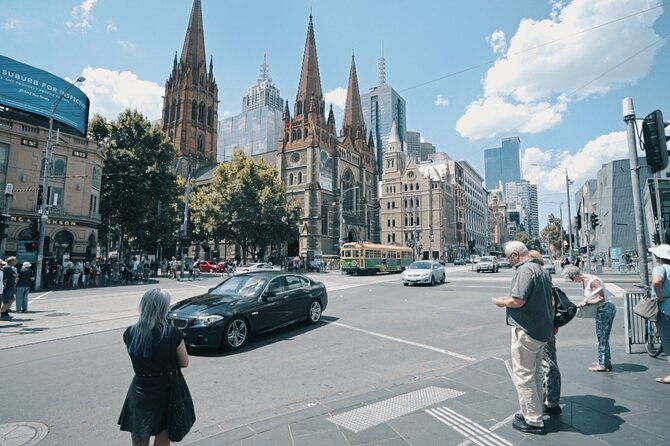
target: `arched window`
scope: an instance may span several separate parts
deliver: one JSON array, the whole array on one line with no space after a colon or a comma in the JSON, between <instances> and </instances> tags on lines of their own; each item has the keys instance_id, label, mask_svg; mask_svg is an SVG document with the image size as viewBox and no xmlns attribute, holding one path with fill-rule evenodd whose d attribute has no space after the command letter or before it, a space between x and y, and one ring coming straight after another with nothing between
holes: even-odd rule
<instances>
[{"instance_id":1,"label":"arched window","mask_svg":"<svg viewBox=\"0 0 670 446\"><path fill-rule=\"evenodd\" d=\"M302 101L298 100L296 104L297 113L295 114L299 115L302 114Z\"/></svg>"},{"instance_id":2,"label":"arched window","mask_svg":"<svg viewBox=\"0 0 670 446\"><path fill-rule=\"evenodd\" d=\"M417 197L415 200L415 206L418 207L419 207L419 200Z\"/></svg>"},{"instance_id":3,"label":"arched window","mask_svg":"<svg viewBox=\"0 0 670 446\"><path fill-rule=\"evenodd\" d=\"M413 184L410 184L409 187L410 190L413 190Z\"/></svg>"},{"instance_id":4,"label":"arched window","mask_svg":"<svg viewBox=\"0 0 670 446\"><path fill-rule=\"evenodd\" d=\"M416 183L415 188L415 190L419 190L419 183Z\"/></svg>"},{"instance_id":5,"label":"arched window","mask_svg":"<svg viewBox=\"0 0 670 446\"><path fill-rule=\"evenodd\" d=\"M297 184L302 184L303 182L303 176L302 172L298 172L297 179Z\"/></svg>"},{"instance_id":6,"label":"arched window","mask_svg":"<svg viewBox=\"0 0 670 446\"><path fill-rule=\"evenodd\" d=\"M420 219L418 215L417 214L415 221L416 221L416 225L420 225Z\"/></svg>"},{"instance_id":7,"label":"arched window","mask_svg":"<svg viewBox=\"0 0 670 446\"><path fill-rule=\"evenodd\" d=\"M294 177L293 173L290 173L289 176L289 186L292 186L294 183Z\"/></svg>"},{"instance_id":8,"label":"arched window","mask_svg":"<svg viewBox=\"0 0 670 446\"><path fill-rule=\"evenodd\" d=\"M353 190L353 175L351 170L347 169L344 173L342 181L342 189L345 193L343 207L345 212L354 212L354 202L355 190Z\"/></svg>"},{"instance_id":9,"label":"arched window","mask_svg":"<svg viewBox=\"0 0 670 446\"><path fill-rule=\"evenodd\" d=\"M208 107L207 118L207 125L211 127L213 122L213 111L211 106Z\"/></svg>"},{"instance_id":10,"label":"arched window","mask_svg":"<svg viewBox=\"0 0 670 446\"><path fill-rule=\"evenodd\" d=\"M202 135L199 135L197 141L197 149L198 153L204 153L204 141Z\"/></svg>"},{"instance_id":11,"label":"arched window","mask_svg":"<svg viewBox=\"0 0 670 446\"><path fill-rule=\"evenodd\" d=\"M66 164L65 160L61 159L57 159L53 161L53 166L52 175L55 176L65 176L66 174Z\"/></svg>"},{"instance_id":12,"label":"arched window","mask_svg":"<svg viewBox=\"0 0 670 446\"><path fill-rule=\"evenodd\" d=\"M194 121L196 121L197 117L197 104L195 100L192 101L192 106L191 119Z\"/></svg>"},{"instance_id":13,"label":"arched window","mask_svg":"<svg viewBox=\"0 0 670 446\"><path fill-rule=\"evenodd\" d=\"M204 124L205 118L205 106L204 102L202 102L199 104L198 115L198 122L203 122Z\"/></svg>"},{"instance_id":14,"label":"arched window","mask_svg":"<svg viewBox=\"0 0 670 446\"><path fill-rule=\"evenodd\" d=\"M407 191L408 189L408 187L406 183L404 186L404 191Z\"/></svg>"}]
</instances>

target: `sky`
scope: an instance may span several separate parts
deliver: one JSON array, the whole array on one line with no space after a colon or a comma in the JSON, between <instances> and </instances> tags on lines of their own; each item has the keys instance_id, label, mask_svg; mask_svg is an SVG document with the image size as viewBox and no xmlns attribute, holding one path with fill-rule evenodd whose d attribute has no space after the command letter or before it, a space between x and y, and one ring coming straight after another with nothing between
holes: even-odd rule
<instances>
[{"instance_id":1,"label":"sky","mask_svg":"<svg viewBox=\"0 0 670 446\"><path fill-rule=\"evenodd\" d=\"M327 102L334 105L337 127L341 125L352 51L355 56L361 93L377 84L377 60L383 52L386 62L387 81L407 102L407 126L453 158L466 160L484 176L484 148L499 147L503 137L520 136L523 177L537 184L541 228L550 212L558 216L560 203L566 201L564 168L570 176L574 218L574 192L596 174L601 164L629 156L621 106L623 97L632 97L639 118L658 108L665 111L665 121L670 120L670 49L668 43L670 32L669 0L345 0L202 0L206 54L213 57L215 77L219 88L219 118L240 113L243 94L256 82L265 52L273 81L292 106L296 95L309 15L312 10L322 84ZM91 98L91 111L113 120L124 108L136 108L151 120L160 118L164 84L171 72L174 55L181 52L193 0L0 0L0 54L71 80L83 75L87 80L80 87ZM567 222L567 207L562 208Z\"/></svg>"}]
</instances>

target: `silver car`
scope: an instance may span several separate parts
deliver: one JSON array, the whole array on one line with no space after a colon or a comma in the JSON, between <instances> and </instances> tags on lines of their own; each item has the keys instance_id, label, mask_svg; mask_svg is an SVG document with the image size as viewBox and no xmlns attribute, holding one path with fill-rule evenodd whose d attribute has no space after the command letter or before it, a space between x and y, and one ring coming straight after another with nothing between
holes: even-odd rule
<instances>
[{"instance_id":1,"label":"silver car","mask_svg":"<svg viewBox=\"0 0 670 446\"><path fill-rule=\"evenodd\" d=\"M446 271L444 267L440 262L431 260L424 260L411 263L401 274L401 278L403 285L407 286L411 284L421 284L421 283L433 285L437 282L445 283L446 277Z\"/></svg>"}]
</instances>

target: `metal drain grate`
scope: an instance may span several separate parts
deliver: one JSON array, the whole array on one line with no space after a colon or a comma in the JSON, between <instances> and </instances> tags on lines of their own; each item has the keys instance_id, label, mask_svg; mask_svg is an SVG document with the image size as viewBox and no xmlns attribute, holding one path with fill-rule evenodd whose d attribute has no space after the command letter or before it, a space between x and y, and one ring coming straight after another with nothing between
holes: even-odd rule
<instances>
[{"instance_id":1,"label":"metal drain grate","mask_svg":"<svg viewBox=\"0 0 670 446\"><path fill-rule=\"evenodd\" d=\"M448 426L449 426L464 436L468 440L480 446L513 446L510 442L501 437L475 422L456 412L446 407L438 407L440 408L426 409L426 412Z\"/></svg>"},{"instance_id":2,"label":"metal drain grate","mask_svg":"<svg viewBox=\"0 0 670 446\"><path fill-rule=\"evenodd\" d=\"M404 394L342 413L331 417L327 419L337 425L354 432L358 432L391 420L449 399L457 397L465 393L457 390L431 386L426 388Z\"/></svg>"}]
</instances>

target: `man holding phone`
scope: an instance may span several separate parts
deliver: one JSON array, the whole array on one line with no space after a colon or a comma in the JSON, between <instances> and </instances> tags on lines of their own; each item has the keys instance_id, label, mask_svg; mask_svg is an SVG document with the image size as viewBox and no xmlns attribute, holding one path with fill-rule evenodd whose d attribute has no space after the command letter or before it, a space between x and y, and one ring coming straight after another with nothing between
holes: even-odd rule
<instances>
[{"instance_id":1,"label":"man holding phone","mask_svg":"<svg viewBox=\"0 0 670 446\"><path fill-rule=\"evenodd\" d=\"M551 336L553 328L552 291L551 279L542 266L533 261L526 246L518 241L511 241L504 245L505 254L515 269L509 296L492 299L496 306L506 308L507 325L512 326L511 358L516 387L522 413L515 416L513 428L522 432L542 435L546 434L542 416L543 375L542 362L544 346Z\"/></svg>"}]
</instances>

